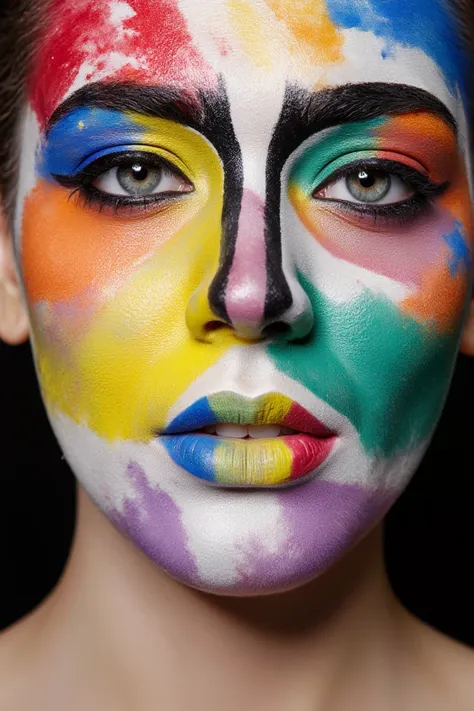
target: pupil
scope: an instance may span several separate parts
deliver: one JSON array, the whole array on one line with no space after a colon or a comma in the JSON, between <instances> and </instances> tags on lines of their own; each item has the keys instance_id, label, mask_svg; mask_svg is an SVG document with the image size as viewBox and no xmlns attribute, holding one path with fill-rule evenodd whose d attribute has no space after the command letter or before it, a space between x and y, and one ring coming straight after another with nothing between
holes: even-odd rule
<instances>
[{"instance_id":1,"label":"pupil","mask_svg":"<svg viewBox=\"0 0 474 711\"><path fill-rule=\"evenodd\" d=\"M366 171L360 171L358 175L358 179L363 188L371 188L375 185L376 180L373 174L371 174Z\"/></svg>"},{"instance_id":2,"label":"pupil","mask_svg":"<svg viewBox=\"0 0 474 711\"><path fill-rule=\"evenodd\" d=\"M148 177L148 170L140 164L136 164L131 167L132 175L133 179L137 181L145 181Z\"/></svg>"}]
</instances>

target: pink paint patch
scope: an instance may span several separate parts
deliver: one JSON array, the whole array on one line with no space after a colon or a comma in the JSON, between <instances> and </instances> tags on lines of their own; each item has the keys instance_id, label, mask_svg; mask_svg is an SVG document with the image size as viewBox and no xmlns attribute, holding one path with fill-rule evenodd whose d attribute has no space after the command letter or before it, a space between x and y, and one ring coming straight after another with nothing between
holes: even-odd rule
<instances>
[{"instance_id":1,"label":"pink paint patch","mask_svg":"<svg viewBox=\"0 0 474 711\"><path fill-rule=\"evenodd\" d=\"M420 288L425 270L442 259L444 251L443 235L452 231L453 216L446 211L438 208L428 215L418 217L413 223L397 226L384 226L382 220L374 226L369 219L353 223L351 219L343 220L330 211L311 206L314 216L301 213L302 219L320 243L335 256L376 273L383 275L413 288Z\"/></svg>"},{"instance_id":2,"label":"pink paint patch","mask_svg":"<svg viewBox=\"0 0 474 711\"><path fill-rule=\"evenodd\" d=\"M44 40L39 49L29 84L31 104L42 127L74 84L82 85L96 80L133 81L151 84L176 84L194 94L196 87L216 87L216 77L193 44L185 19L178 8L176 0L119 0L53 0L48 12L50 23L45 29ZM78 81L81 69L84 73L84 81Z\"/></svg>"},{"instance_id":3,"label":"pink paint patch","mask_svg":"<svg viewBox=\"0 0 474 711\"><path fill-rule=\"evenodd\" d=\"M253 191L244 190L240 214L235 252L226 290L226 307L228 315L234 326L243 333L252 332L261 326L264 316L266 289L266 257L264 227L264 205L262 201Z\"/></svg>"}]
</instances>

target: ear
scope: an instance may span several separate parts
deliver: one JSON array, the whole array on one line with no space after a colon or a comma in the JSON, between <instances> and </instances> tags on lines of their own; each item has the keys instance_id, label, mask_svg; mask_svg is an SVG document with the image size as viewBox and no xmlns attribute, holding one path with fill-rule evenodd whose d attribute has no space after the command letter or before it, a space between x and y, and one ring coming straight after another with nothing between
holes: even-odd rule
<instances>
[{"instance_id":1,"label":"ear","mask_svg":"<svg viewBox=\"0 0 474 711\"><path fill-rule=\"evenodd\" d=\"M461 344L461 352L465 354L465 355L474 356L474 292L469 306L469 308L467 319L464 328Z\"/></svg>"},{"instance_id":2,"label":"ear","mask_svg":"<svg viewBox=\"0 0 474 711\"><path fill-rule=\"evenodd\" d=\"M0 206L0 338L7 343L15 345L27 340L29 328L27 310L24 302L14 256L13 239L7 227L7 223Z\"/></svg>"}]
</instances>

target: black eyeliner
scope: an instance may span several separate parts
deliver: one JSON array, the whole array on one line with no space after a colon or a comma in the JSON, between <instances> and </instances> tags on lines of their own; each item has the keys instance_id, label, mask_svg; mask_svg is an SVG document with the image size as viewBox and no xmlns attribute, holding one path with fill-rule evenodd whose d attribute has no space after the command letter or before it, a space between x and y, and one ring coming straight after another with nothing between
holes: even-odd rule
<instances>
[{"instance_id":1,"label":"black eyeliner","mask_svg":"<svg viewBox=\"0 0 474 711\"><path fill-rule=\"evenodd\" d=\"M380 221L385 221L385 226L396 225L405 225L428 210L433 199L442 194L449 188L449 180L442 183L435 183L426 175L403 163L386 159L359 159L338 169L328 178L315 188L312 194L314 199L333 206L349 215L355 215L364 219L371 218L374 224ZM415 191L414 195L405 200L389 204L375 204L328 198L319 198L316 194L332 185L340 179L356 172L358 170L375 171L397 176Z\"/></svg>"},{"instance_id":2,"label":"black eyeliner","mask_svg":"<svg viewBox=\"0 0 474 711\"><path fill-rule=\"evenodd\" d=\"M125 211L131 216L141 211L146 212L150 206L162 207L194 191L166 192L156 193L141 197L111 194L98 189L93 184L96 179L113 168L123 168L130 167L135 163L140 162L152 167L161 169L168 174L177 176L182 180L192 186L191 180L176 165L162 157L150 151L136 150L110 153L93 161L80 171L71 176L59 175L53 175L54 179L63 187L72 189L69 198L77 198L78 204L88 208L94 208L100 213L106 209L110 210L115 214Z\"/></svg>"},{"instance_id":3,"label":"black eyeliner","mask_svg":"<svg viewBox=\"0 0 474 711\"><path fill-rule=\"evenodd\" d=\"M346 176L358 170L365 170L381 172L395 175L403 180L416 190L429 197L435 197L444 192L449 186L449 182L435 183L427 176L413 168L400 162L394 161L387 159L358 159L339 168L313 190L313 194L320 191L336 182L337 180Z\"/></svg>"}]
</instances>

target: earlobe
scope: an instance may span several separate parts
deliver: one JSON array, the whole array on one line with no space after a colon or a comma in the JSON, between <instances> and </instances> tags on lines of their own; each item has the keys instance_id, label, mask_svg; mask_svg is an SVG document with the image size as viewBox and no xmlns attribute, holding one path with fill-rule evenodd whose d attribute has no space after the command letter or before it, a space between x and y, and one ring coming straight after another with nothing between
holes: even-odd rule
<instances>
[{"instance_id":1,"label":"earlobe","mask_svg":"<svg viewBox=\"0 0 474 711\"><path fill-rule=\"evenodd\" d=\"M29 328L27 312L20 286L15 264L13 250L13 241L6 227L6 221L0 213L0 339L12 345L20 344L27 339Z\"/></svg>"},{"instance_id":2,"label":"earlobe","mask_svg":"<svg viewBox=\"0 0 474 711\"><path fill-rule=\"evenodd\" d=\"M466 355L470 356L474 356L474 295L469 307L468 316L465 325L461 342L461 352Z\"/></svg>"}]
</instances>

